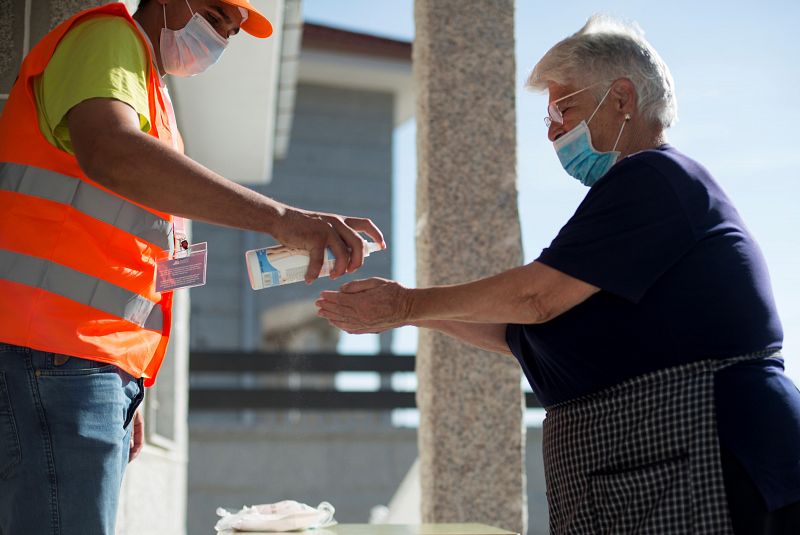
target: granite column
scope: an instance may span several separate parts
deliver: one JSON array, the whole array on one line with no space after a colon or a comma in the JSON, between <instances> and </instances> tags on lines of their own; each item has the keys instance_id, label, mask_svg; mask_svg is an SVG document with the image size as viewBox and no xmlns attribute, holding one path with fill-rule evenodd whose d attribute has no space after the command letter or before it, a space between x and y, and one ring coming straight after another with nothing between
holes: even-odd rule
<instances>
[{"instance_id":1,"label":"granite column","mask_svg":"<svg viewBox=\"0 0 800 535\"><path fill-rule=\"evenodd\" d=\"M487 276L520 265L522 259L516 184L516 156L514 0L416 0L413 62L417 96L416 110L418 170L417 195L417 280L419 286L455 283ZM475 349L444 335L425 330L421 331L417 362L422 515L423 522L481 522L524 534L527 518L524 460L523 399L520 370L514 358Z\"/></svg>"}]
</instances>

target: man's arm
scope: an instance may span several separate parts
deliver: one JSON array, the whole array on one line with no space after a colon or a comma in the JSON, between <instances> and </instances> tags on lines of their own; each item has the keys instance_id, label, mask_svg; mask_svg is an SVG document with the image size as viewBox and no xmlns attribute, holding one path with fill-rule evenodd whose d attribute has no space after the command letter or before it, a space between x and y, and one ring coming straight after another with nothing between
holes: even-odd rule
<instances>
[{"instance_id":1,"label":"man's arm","mask_svg":"<svg viewBox=\"0 0 800 535\"><path fill-rule=\"evenodd\" d=\"M123 102L107 98L96 98L83 101L70 110L67 117L71 140L80 166L92 180L120 195L156 210L192 219L243 229L267 233L283 244L308 250L312 253L306 279L309 283L319 275L326 246L330 248L337 259L332 278L357 269L363 264L364 243L357 231L364 232L377 242L383 243L383 236L370 220L306 211L285 205L224 178L141 131L137 112Z\"/></svg>"}]
</instances>

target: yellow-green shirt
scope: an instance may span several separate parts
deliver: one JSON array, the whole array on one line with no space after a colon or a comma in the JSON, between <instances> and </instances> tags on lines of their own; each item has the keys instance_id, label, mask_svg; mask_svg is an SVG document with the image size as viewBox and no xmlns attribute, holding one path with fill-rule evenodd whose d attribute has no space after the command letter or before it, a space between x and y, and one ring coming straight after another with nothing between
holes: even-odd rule
<instances>
[{"instance_id":1,"label":"yellow-green shirt","mask_svg":"<svg viewBox=\"0 0 800 535\"><path fill-rule=\"evenodd\" d=\"M139 114L141 131L148 132L150 128L148 93L148 71L150 67L146 48L129 22L117 16L99 16L78 24L67 32L59 44L43 73L34 80L34 91L36 98L40 129L51 144L69 153L74 154L66 118L67 113L76 105L90 98L112 98L126 103Z\"/></svg>"}]
</instances>

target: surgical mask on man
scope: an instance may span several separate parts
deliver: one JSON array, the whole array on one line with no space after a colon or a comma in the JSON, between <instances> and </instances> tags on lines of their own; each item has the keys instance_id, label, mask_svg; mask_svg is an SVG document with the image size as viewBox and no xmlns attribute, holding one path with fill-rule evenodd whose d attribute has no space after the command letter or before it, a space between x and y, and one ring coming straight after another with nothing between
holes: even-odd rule
<instances>
[{"instance_id":1,"label":"surgical mask on man","mask_svg":"<svg viewBox=\"0 0 800 535\"><path fill-rule=\"evenodd\" d=\"M621 152L615 151L625 125L630 119L630 115L626 115L611 151L607 152L597 151L592 145L590 132L588 125L610 92L611 88L608 89L588 121L584 121L554 141L553 144L559 159L565 171L586 186L590 187L609 171L619 158Z\"/></svg>"},{"instance_id":2,"label":"surgical mask on man","mask_svg":"<svg viewBox=\"0 0 800 535\"><path fill-rule=\"evenodd\" d=\"M164 16L165 26L160 33L160 47L163 66L166 73L178 76L193 76L201 73L217 62L228 44L228 40L219 35L209 22L198 13L194 13L187 0L186 3L193 16L182 29L172 30L166 27L166 14L164 5Z\"/></svg>"}]
</instances>

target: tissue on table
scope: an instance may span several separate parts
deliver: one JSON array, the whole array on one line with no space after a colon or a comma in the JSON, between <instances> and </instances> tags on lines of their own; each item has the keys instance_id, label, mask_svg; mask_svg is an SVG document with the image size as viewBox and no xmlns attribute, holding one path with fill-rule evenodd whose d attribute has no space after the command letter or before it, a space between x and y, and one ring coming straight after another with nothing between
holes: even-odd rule
<instances>
[{"instance_id":1,"label":"tissue on table","mask_svg":"<svg viewBox=\"0 0 800 535\"><path fill-rule=\"evenodd\" d=\"M239 511L234 514L221 507L215 512L221 517L214 528L218 531L263 532L281 532L320 528L336 524L333 518L335 509L329 502L322 502L316 508L291 500L286 500L276 503L251 506L245 506Z\"/></svg>"}]
</instances>

